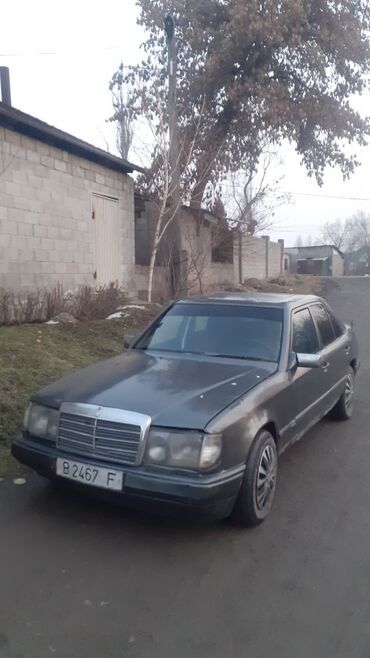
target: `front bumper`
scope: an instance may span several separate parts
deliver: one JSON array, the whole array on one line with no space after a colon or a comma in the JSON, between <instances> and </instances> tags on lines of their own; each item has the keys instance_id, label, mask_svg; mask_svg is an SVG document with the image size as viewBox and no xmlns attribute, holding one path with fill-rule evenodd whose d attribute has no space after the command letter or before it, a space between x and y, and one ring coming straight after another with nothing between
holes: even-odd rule
<instances>
[{"instance_id":1,"label":"front bumper","mask_svg":"<svg viewBox=\"0 0 370 658\"><path fill-rule=\"evenodd\" d=\"M12 454L19 461L47 478L69 482L56 475L56 458L60 457L104 468L110 467L123 472L123 484L121 492L104 490L81 483L72 483L72 486L100 493L103 498L113 499L144 508L152 507L164 510L170 508L183 508L193 512L197 511L213 518L225 518L231 513L242 482L245 466L241 465L215 474L203 474L185 475L166 472L143 466L139 467L129 467L115 463L108 464L96 458L66 453L53 446L22 437L16 439L12 445Z\"/></svg>"}]
</instances>

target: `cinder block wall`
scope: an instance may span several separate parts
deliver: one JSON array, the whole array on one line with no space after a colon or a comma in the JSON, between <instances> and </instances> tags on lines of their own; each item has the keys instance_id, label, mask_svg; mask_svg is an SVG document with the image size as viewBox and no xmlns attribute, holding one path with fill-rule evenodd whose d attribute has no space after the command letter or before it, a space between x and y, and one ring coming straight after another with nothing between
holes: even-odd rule
<instances>
[{"instance_id":1,"label":"cinder block wall","mask_svg":"<svg viewBox=\"0 0 370 658\"><path fill-rule=\"evenodd\" d=\"M198 232L196 221L192 215L190 210L183 210L181 216L181 231L182 249L187 253L187 261L184 266L187 271L186 283L187 287L187 291L189 295L197 294L201 292L206 293L218 289L223 285L234 285L234 264L225 262L221 263L212 261L212 226L206 222L202 222L198 227Z\"/></svg>"},{"instance_id":2,"label":"cinder block wall","mask_svg":"<svg viewBox=\"0 0 370 658\"><path fill-rule=\"evenodd\" d=\"M121 278L120 285L130 291L134 290L134 183L130 177L101 166L57 148L42 143L9 130L0 128L0 287L17 291L31 290L40 287L52 287L59 283L66 289L74 288L82 284L94 284L95 258L95 242L92 215L92 194L96 193L119 199L122 252Z\"/></svg>"},{"instance_id":3,"label":"cinder block wall","mask_svg":"<svg viewBox=\"0 0 370 658\"><path fill-rule=\"evenodd\" d=\"M273 242L267 237L259 237L247 235L242 235L241 241L237 235L234 244L234 271L235 281L243 283L246 279L253 278L262 279L279 275L282 271L282 258L284 246L283 241L277 243ZM241 273L240 270L240 242L242 251L241 264Z\"/></svg>"}]
</instances>

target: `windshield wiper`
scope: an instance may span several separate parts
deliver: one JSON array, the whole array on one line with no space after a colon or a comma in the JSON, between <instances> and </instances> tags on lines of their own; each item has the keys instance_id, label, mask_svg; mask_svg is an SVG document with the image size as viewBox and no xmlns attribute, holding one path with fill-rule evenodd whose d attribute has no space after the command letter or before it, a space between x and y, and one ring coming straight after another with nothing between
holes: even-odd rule
<instances>
[{"instance_id":1,"label":"windshield wiper","mask_svg":"<svg viewBox=\"0 0 370 658\"><path fill-rule=\"evenodd\" d=\"M204 355L207 356L223 358L231 358L243 360L260 361L264 362L270 360L257 357L246 356L236 355L225 354L219 353L205 352Z\"/></svg>"}]
</instances>

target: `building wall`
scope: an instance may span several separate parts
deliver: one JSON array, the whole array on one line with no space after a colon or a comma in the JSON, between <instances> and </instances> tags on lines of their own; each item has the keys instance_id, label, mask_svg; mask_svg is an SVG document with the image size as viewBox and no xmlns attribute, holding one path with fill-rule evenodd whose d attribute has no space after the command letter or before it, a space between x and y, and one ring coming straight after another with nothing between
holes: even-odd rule
<instances>
[{"instance_id":1,"label":"building wall","mask_svg":"<svg viewBox=\"0 0 370 658\"><path fill-rule=\"evenodd\" d=\"M171 290L167 267L161 266L156 266L154 272L152 300L158 302L163 302L171 298ZM145 301L147 300L149 272L149 266L135 264L135 281L136 291L139 298Z\"/></svg>"},{"instance_id":2,"label":"building wall","mask_svg":"<svg viewBox=\"0 0 370 658\"><path fill-rule=\"evenodd\" d=\"M344 260L342 256L335 251L333 251L332 268L332 275L335 276L343 276L344 274Z\"/></svg>"},{"instance_id":3,"label":"building wall","mask_svg":"<svg viewBox=\"0 0 370 658\"><path fill-rule=\"evenodd\" d=\"M180 221L181 221L181 233L183 260L182 266L183 272L183 278L186 279L186 286L188 294L204 293L209 292L218 288L222 285L234 285L235 281L234 276L234 267L233 263L225 262L213 262L212 257L212 250L213 246L212 235L212 231L213 225L206 221L197 222L192 214L190 210L182 210Z\"/></svg>"},{"instance_id":4,"label":"building wall","mask_svg":"<svg viewBox=\"0 0 370 658\"><path fill-rule=\"evenodd\" d=\"M239 282L241 273L241 283L250 278L264 278L278 276L282 271L283 242L277 243L273 242L267 237L259 237L243 235L241 240L242 258L241 269L240 262L239 249L240 241L237 237L235 243L234 264L234 272L235 280Z\"/></svg>"},{"instance_id":5,"label":"building wall","mask_svg":"<svg viewBox=\"0 0 370 658\"><path fill-rule=\"evenodd\" d=\"M59 283L66 289L76 287L82 284L94 284L95 258L95 240L92 216L92 197L94 193L118 199L121 219L121 252L122 256L120 285L130 291L134 289L134 231L133 180L128 176L111 170L57 148L42 143L9 130L0 128L0 174L0 287L20 291L44 287L52 287Z\"/></svg>"},{"instance_id":6,"label":"building wall","mask_svg":"<svg viewBox=\"0 0 370 658\"><path fill-rule=\"evenodd\" d=\"M268 277L280 275L283 269L283 242L276 243L272 241L268 241Z\"/></svg>"}]
</instances>

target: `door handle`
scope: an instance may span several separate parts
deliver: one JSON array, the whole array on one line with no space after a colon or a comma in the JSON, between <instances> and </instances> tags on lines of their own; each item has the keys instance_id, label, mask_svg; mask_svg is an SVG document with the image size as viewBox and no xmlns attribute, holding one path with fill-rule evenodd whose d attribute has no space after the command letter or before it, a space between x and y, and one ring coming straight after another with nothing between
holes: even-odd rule
<instances>
[{"instance_id":1,"label":"door handle","mask_svg":"<svg viewBox=\"0 0 370 658\"><path fill-rule=\"evenodd\" d=\"M326 362L322 363L322 368L323 370L327 370L329 368L330 364L328 361L324 361Z\"/></svg>"},{"instance_id":2,"label":"door handle","mask_svg":"<svg viewBox=\"0 0 370 658\"><path fill-rule=\"evenodd\" d=\"M346 346L344 351L346 352L344 353L348 355L349 354L351 350L351 346Z\"/></svg>"}]
</instances>

